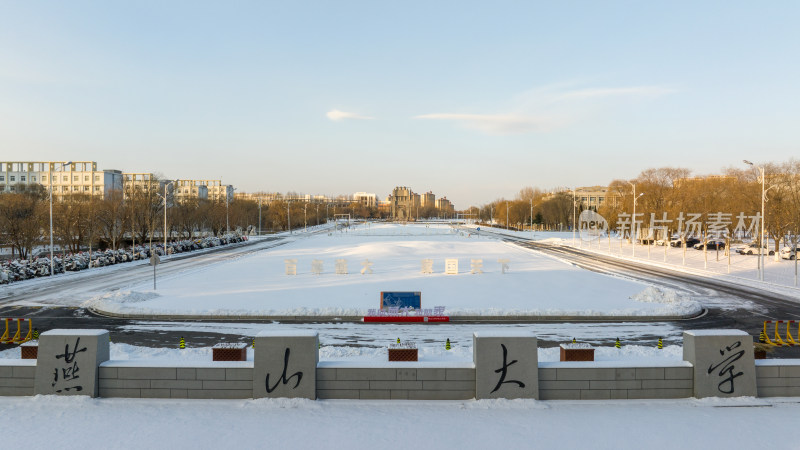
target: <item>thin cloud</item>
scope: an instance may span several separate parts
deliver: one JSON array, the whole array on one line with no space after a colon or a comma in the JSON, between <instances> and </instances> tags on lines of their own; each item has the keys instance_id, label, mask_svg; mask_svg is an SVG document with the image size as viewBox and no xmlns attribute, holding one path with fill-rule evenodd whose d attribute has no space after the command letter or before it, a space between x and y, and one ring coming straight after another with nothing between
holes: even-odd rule
<instances>
[{"instance_id":1,"label":"thin cloud","mask_svg":"<svg viewBox=\"0 0 800 450\"><path fill-rule=\"evenodd\" d=\"M430 114L415 116L414 119L433 120L445 120L457 122L468 128L478 130L488 134L499 135L520 134L538 131L546 131L550 129L554 126L555 122L552 118L540 117L516 114L469 114L447 113L441 113L437 114Z\"/></svg>"},{"instance_id":2,"label":"thin cloud","mask_svg":"<svg viewBox=\"0 0 800 450\"><path fill-rule=\"evenodd\" d=\"M506 108L510 112L495 114L476 114L444 113L417 115L414 119L455 121L466 128L493 135L503 135L550 131L603 114L608 114L610 110L617 108L632 99L656 98L678 92L676 89L660 86L603 87L597 88L575 88L575 83L561 83L544 86L524 92L514 98Z\"/></svg>"},{"instance_id":3,"label":"thin cloud","mask_svg":"<svg viewBox=\"0 0 800 450\"><path fill-rule=\"evenodd\" d=\"M658 97L677 92L677 90L659 86L638 86L636 87L608 88L591 88L575 90L561 93L556 95L556 99L563 100L577 100L627 96L628 97Z\"/></svg>"},{"instance_id":4,"label":"thin cloud","mask_svg":"<svg viewBox=\"0 0 800 450\"><path fill-rule=\"evenodd\" d=\"M373 117L365 116L350 112L346 112L334 109L326 113L326 116L332 121L340 121L346 119L371 120L375 118Z\"/></svg>"}]
</instances>

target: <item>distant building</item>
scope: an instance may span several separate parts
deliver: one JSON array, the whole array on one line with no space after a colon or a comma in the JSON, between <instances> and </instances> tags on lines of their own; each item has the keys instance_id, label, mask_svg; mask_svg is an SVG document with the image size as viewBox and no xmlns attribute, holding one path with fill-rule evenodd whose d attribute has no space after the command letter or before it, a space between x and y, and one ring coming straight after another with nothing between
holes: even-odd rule
<instances>
[{"instance_id":1,"label":"distant building","mask_svg":"<svg viewBox=\"0 0 800 450\"><path fill-rule=\"evenodd\" d=\"M195 180L177 180L174 194L177 201L200 200L208 200L208 187L203 184L195 183Z\"/></svg>"},{"instance_id":2,"label":"distant building","mask_svg":"<svg viewBox=\"0 0 800 450\"><path fill-rule=\"evenodd\" d=\"M368 207L372 208L377 206L377 198L376 194L372 193L361 192L357 192L353 194L353 200L356 202Z\"/></svg>"},{"instance_id":3,"label":"distant building","mask_svg":"<svg viewBox=\"0 0 800 450\"><path fill-rule=\"evenodd\" d=\"M18 184L28 185L35 184L41 185L48 189L52 183L53 195L57 197L74 194L95 195L105 199L113 190L121 190L123 185L122 172L118 170L97 170L97 163L93 161L74 161L45 162L39 161L35 162L0 162L0 193L7 192L14 192Z\"/></svg>"},{"instance_id":4,"label":"distant building","mask_svg":"<svg viewBox=\"0 0 800 450\"><path fill-rule=\"evenodd\" d=\"M196 180L177 180L176 182L178 187L176 192L176 196L179 200L191 198L206 199L210 201L217 202L233 201L234 189L232 185L226 185L222 184L221 180L209 180L200 179Z\"/></svg>"},{"instance_id":5,"label":"distant building","mask_svg":"<svg viewBox=\"0 0 800 450\"><path fill-rule=\"evenodd\" d=\"M452 203L445 197L443 197L436 200L436 208L443 212L450 212L454 211L454 207Z\"/></svg>"},{"instance_id":6,"label":"distant building","mask_svg":"<svg viewBox=\"0 0 800 450\"><path fill-rule=\"evenodd\" d=\"M436 203L435 204L436 199L434 194L430 191L426 193L421 195L421 197L420 206L424 208L427 207L435 207Z\"/></svg>"},{"instance_id":7,"label":"distant building","mask_svg":"<svg viewBox=\"0 0 800 450\"><path fill-rule=\"evenodd\" d=\"M563 193L572 196L574 191L575 198L577 203L581 209L597 209L604 205L609 204L615 207L618 201L618 196L612 192L609 192L608 187L602 186L589 186L591 187L562 188L556 189L552 192L544 196L542 200L545 201L552 199L557 194Z\"/></svg>"},{"instance_id":8,"label":"distant building","mask_svg":"<svg viewBox=\"0 0 800 450\"><path fill-rule=\"evenodd\" d=\"M409 187L395 187L393 190L389 200L391 204L391 217L397 220L407 220L411 217L412 203L412 195L413 193Z\"/></svg>"}]
</instances>

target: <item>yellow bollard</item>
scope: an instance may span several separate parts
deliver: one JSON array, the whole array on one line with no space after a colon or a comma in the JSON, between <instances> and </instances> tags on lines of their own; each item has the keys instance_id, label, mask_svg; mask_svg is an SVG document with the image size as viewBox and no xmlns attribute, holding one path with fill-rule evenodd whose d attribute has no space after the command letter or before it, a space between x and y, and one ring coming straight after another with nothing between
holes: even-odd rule
<instances>
[{"instance_id":1,"label":"yellow bollard","mask_svg":"<svg viewBox=\"0 0 800 450\"><path fill-rule=\"evenodd\" d=\"M183 336L180 339L179 348L181 349L185 349L185 340Z\"/></svg>"},{"instance_id":2,"label":"yellow bollard","mask_svg":"<svg viewBox=\"0 0 800 450\"><path fill-rule=\"evenodd\" d=\"M764 321L762 333L764 334L765 342L766 343L770 345L776 346L780 345L771 341L768 336L767 331L767 325L768 323L772 323L772 321Z\"/></svg>"},{"instance_id":3,"label":"yellow bollard","mask_svg":"<svg viewBox=\"0 0 800 450\"><path fill-rule=\"evenodd\" d=\"M618 350L619 349L621 348L621 344L619 338L616 338L615 346Z\"/></svg>"},{"instance_id":4,"label":"yellow bollard","mask_svg":"<svg viewBox=\"0 0 800 450\"><path fill-rule=\"evenodd\" d=\"M787 337L786 341L788 341L788 345L792 345L792 346L796 345L800 345L800 343L796 342L793 338L790 331L791 324L795 323L796 322L792 320L788 320L790 321L787 321L786 333Z\"/></svg>"},{"instance_id":5,"label":"yellow bollard","mask_svg":"<svg viewBox=\"0 0 800 450\"><path fill-rule=\"evenodd\" d=\"M448 350L451 350L451 343L449 339L450 338L447 338L445 347L447 351Z\"/></svg>"},{"instance_id":6,"label":"yellow bollard","mask_svg":"<svg viewBox=\"0 0 800 450\"><path fill-rule=\"evenodd\" d=\"M32 321L29 317L29 319L27 319L28 323L28 331L26 335L19 343L24 343L32 340L32 330L33 332L32 325Z\"/></svg>"},{"instance_id":7,"label":"yellow bollard","mask_svg":"<svg viewBox=\"0 0 800 450\"><path fill-rule=\"evenodd\" d=\"M775 341L778 346L788 345L781 338L778 327L783 321L776 321L775 324Z\"/></svg>"},{"instance_id":8,"label":"yellow bollard","mask_svg":"<svg viewBox=\"0 0 800 450\"><path fill-rule=\"evenodd\" d=\"M16 319L17 321L17 328L15 333L11 341L11 343L21 343L21 324L24 319Z\"/></svg>"},{"instance_id":9,"label":"yellow bollard","mask_svg":"<svg viewBox=\"0 0 800 450\"><path fill-rule=\"evenodd\" d=\"M5 331L1 337L0 338L0 344L5 343L10 343L9 332L9 324L12 319L6 317L5 322Z\"/></svg>"}]
</instances>

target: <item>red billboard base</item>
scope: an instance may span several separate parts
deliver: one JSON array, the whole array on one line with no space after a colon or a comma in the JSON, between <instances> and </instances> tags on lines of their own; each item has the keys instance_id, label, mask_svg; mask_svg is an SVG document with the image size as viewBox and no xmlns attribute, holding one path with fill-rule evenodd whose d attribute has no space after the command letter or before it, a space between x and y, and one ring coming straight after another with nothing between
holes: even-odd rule
<instances>
[{"instance_id":1,"label":"red billboard base","mask_svg":"<svg viewBox=\"0 0 800 450\"><path fill-rule=\"evenodd\" d=\"M420 323L443 322L449 322L449 316L363 316L363 322L368 323Z\"/></svg>"}]
</instances>

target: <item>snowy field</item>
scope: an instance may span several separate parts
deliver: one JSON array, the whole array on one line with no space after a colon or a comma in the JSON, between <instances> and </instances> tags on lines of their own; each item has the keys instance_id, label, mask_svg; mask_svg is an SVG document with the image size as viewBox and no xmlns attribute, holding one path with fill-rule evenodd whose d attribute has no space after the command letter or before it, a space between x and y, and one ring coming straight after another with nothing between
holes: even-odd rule
<instances>
[{"instance_id":1,"label":"snowy field","mask_svg":"<svg viewBox=\"0 0 800 450\"><path fill-rule=\"evenodd\" d=\"M415 225L363 224L346 231L294 237L292 242L274 249L258 252L220 264L160 279L157 292L147 283L125 290L102 294L85 304L101 311L123 314L166 314L224 316L364 316L370 309L379 307L379 296L381 291L421 291L424 309L445 305L448 315L521 316L665 316L697 314L701 308L697 302L668 290L663 290L625 279L607 276L580 269L557 259L492 238L455 230L445 224ZM444 273L445 258L458 258L459 274L450 276ZM286 259L297 259L297 275L286 275ZM336 260L346 260L348 275L334 273ZM422 259L433 259L433 274L422 273ZM473 259L482 259L481 273L471 273ZM322 261L322 274L311 273L313 260ZM502 273L500 259L509 259L509 272ZM366 260L372 273L360 274Z\"/></svg>"},{"instance_id":2,"label":"snowy field","mask_svg":"<svg viewBox=\"0 0 800 450\"><path fill-rule=\"evenodd\" d=\"M331 400L319 401L282 399L226 400L93 399L86 397L35 396L31 397L0 397L0 415L8 419L2 438L4 448L121 449L136 448L201 449L231 448L332 449L471 449L514 448L569 449L573 448L604 449L797 448L796 421L800 411L798 400L789 398L757 399L753 398L719 399L584 401L486 400L454 401L381 401Z\"/></svg>"}]
</instances>

